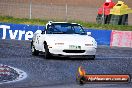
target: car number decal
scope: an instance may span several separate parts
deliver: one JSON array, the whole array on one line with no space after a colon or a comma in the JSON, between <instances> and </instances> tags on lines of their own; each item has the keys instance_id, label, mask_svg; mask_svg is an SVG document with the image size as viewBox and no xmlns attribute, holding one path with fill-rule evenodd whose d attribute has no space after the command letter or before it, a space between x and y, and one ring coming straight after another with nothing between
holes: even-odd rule
<instances>
[{"instance_id":1,"label":"car number decal","mask_svg":"<svg viewBox=\"0 0 132 88\"><path fill-rule=\"evenodd\" d=\"M81 46L71 45L69 45L69 49L72 50L81 50Z\"/></svg>"}]
</instances>

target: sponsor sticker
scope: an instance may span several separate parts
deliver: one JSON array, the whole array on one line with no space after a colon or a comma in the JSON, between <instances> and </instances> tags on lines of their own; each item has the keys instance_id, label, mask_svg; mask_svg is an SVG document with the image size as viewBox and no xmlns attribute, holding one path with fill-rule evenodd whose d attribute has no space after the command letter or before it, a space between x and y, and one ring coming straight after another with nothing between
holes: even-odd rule
<instances>
[{"instance_id":1,"label":"sponsor sticker","mask_svg":"<svg viewBox=\"0 0 132 88\"><path fill-rule=\"evenodd\" d=\"M130 75L126 74L86 74L85 70L80 66L78 69L77 76L76 78L78 83L80 84L91 83L127 83L131 81Z\"/></svg>"}]
</instances>

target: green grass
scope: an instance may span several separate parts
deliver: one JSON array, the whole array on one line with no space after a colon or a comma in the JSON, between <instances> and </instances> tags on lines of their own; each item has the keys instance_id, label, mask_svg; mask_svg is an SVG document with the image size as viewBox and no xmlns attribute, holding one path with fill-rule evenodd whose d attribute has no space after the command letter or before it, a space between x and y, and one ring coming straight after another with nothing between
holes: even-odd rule
<instances>
[{"instance_id":1,"label":"green grass","mask_svg":"<svg viewBox=\"0 0 132 88\"><path fill-rule=\"evenodd\" d=\"M85 22L76 20L72 20L67 22L72 22L81 24L83 27L96 29L100 29L115 30L130 31L132 31L132 26L128 25L110 25L106 24L102 25L104 24L100 24ZM16 18L8 16L0 16L0 22L17 23L15 24L27 24L40 25L44 25L48 22L47 18L46 20L40 19L34 19L20 18ZM52 20L55 21L62 21L60 20Z\"/></svg>"},{"instance_id":2,"label":"green grass","mask_svg":"<svg viewBox=\"0 0 132 88\"><path fill-rule=\"evenodd\" d=\"M40 25L45 25L47 21L47 20L34 19L20 18L15 18L8 16L0 16L0 22L6 22L10 23L23 24L27 24Z\"/></svg>"}]
</instances>

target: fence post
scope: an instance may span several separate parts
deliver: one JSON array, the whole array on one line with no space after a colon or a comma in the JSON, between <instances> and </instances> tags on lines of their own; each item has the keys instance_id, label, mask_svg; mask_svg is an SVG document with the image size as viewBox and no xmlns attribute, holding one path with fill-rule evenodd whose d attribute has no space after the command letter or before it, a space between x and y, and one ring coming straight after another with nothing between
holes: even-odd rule
<instances>
[{"instance_id":1,"label":"fence post","mask_svg":"<svg viewBox=\"0 0 132 88\"><path fill-rule=\"evenodd\" d=\"M30 0L30 6L29 11L30 9L29 14L31 20L32 18L32 0Z\"/></svg>"},{"instance_id":2,"label":"fence post","mask_svg":"<svg viewBox=\"0 0 132 88\"><path fill-rule=\"evenodd\" d=\"M67 4L66 2L66 6L65 10L66 8L65 15L66 13L65 17L65 21L67 21L68 9Z\"/></svg>"}]
</instances>

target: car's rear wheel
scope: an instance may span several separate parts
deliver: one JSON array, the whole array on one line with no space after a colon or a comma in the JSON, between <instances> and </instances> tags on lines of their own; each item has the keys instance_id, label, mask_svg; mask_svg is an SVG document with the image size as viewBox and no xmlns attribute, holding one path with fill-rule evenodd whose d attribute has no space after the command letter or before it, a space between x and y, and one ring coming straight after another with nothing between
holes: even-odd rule
<instances>
[{"instance_id":1,"label":"car's rear wheel","mask_svg":"<svg viewBox=\"0 0 132 88\"><path fill-rule=\"evenodd\" d=\"M31 49L32 55L36 56L39 55L39 51L36 50L35 47L31 41Z\"/></svg>"}]
</instances>

